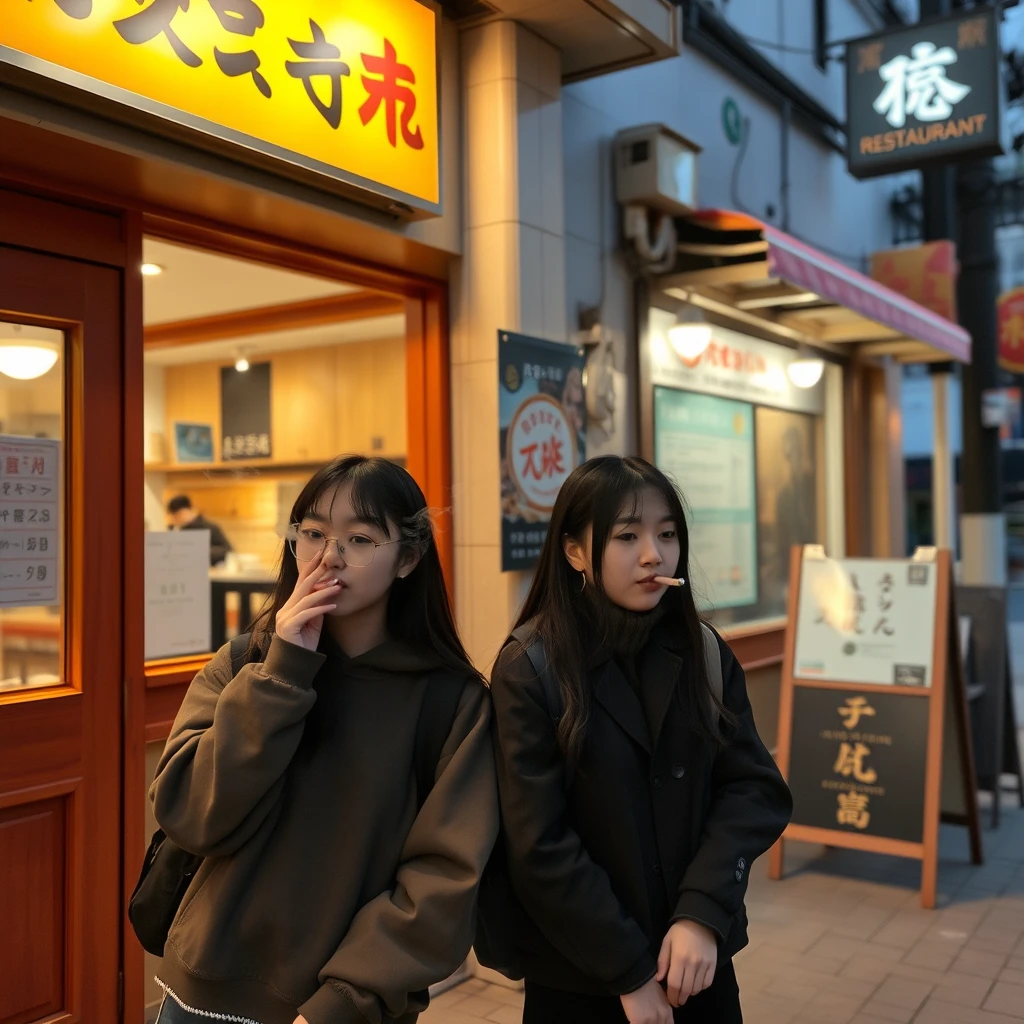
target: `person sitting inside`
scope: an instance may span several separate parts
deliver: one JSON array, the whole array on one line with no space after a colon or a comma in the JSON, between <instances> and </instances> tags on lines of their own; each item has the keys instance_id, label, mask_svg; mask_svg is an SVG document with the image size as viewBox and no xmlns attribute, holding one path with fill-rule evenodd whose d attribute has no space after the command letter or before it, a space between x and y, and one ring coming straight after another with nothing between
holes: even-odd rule
<instances>
[{"instance_id":1,"label":"person sitting inside","mask_svg":"<svg viewBox=\"0 0 1024 1024\"><path fill-rule=\"evenodd\" d=\"M224 563L227 553L234 549L221 528L193 509L190 498L186 495L177 495L169 501L167 508L172 524L171 528L181 530L208 530L210 534L210 565L214 566Z\"/></svg>"}]
</instances>

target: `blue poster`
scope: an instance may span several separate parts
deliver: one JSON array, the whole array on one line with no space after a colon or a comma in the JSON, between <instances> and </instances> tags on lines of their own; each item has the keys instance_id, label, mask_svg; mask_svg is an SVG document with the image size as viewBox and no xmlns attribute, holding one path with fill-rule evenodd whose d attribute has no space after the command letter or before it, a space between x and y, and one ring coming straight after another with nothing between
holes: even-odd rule
<instances>
[{"instance_id":1,"label":"blue poster","mask_svg":"<svg viewBox=\"0 0 1024 1024\"><path fill-rule=\"evenodd\" d=\"M678 484L690 513L690 567L694 576L695 594L701 594L703 607L730 607L754 604L757 600L757 532L754 428L754 410L752 404L659 386L654 393L655 463Z\"/></svg>"},{"instance_id":2,"label":"blue poster","mask_svg":"<svg viewBox=\"0 0 1024 1024\"><path fill-rule=\"evenodd\" d=\"M584 350L574 345L552 342L499 330L499 452L501 469L502 571L531 570L540 555L555 500L565 479L585 458L586 409L584 387Z\"/></svg>"}]
</instances>

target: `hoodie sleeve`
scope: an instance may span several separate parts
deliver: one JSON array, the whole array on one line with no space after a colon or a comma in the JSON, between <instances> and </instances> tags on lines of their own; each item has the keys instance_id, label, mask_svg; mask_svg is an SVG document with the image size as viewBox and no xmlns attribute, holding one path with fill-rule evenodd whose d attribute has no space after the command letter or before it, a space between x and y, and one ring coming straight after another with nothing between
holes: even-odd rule
<instances>
[{"instance_id":1,"label":"hoodie sleeve","mask_svg":"<svg viewBox=\"0 0 1024 1024\"><path fill-rule=\"evenodd\" d=\"M644 930L620 903L607 872L591 859L580 837L568 821L565 770L543 688L524 653L516 657L513 648L506 648L493 673L499 786L510 875L516 892L528 913L541 928L550 942L583 973L602 982L613 995L633 992L655 976L657 965Z\"/></svg>"},{"instance_id":2,"label":"hoodie sleeve","mask_svg":"<svg viewBox=\"0 0 1024 1024\"><path fill-rule=\"evenodd\" d=\"M787 826L792 812L792 797L774 760L758 736L747 693L744 673L728 646L719 637L724 679L724 704L737 717L737 725L726 746L716 756L712 771L712 804L699 847L682 880L673 920L690 919L709 927L724 941L743 905L752 862L771 847Z\"/></svg>"},{"instance_id":3,"label":"hoodie sleeve","mask_svg":"<svg viewBox=\"0 0 1024 1024\"><path fill-rule=\"evenodd\" d=\"M449 736L439 761L435 784L419 812L408 835L392 891L382 893L359 911L339 948L319 973L320 989L297 1011L311 1024L381 1024L382 1017L399 1018L414 1009L409 997L454 974L468 956L474 936L476 893L498 831L498 805L490 729L491 705L489 690L474 679L464 689Z\"/></svg>"},{"instance_id":4,"label":"hoodie sleeve","mask_svg":"<svg viewBox=\"0 0 1024 1024\"><path fill-rule=\"evenodd\" d=\"M325 656L274 637L265 662L248 664L232 679L229 645L222 648L191 684L171 730L150 791L156 821L176 845L200 856L222 856L238 850L257 830L281 795L284 774L301 740L305 717L316 699L312 684Z\"/></svg>"}]
</instances>

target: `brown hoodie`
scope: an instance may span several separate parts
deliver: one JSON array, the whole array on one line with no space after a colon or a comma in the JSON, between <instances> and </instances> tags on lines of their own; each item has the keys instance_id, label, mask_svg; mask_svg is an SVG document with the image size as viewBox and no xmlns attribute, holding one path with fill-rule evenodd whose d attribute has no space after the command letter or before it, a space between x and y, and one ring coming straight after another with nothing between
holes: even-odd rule
<instances>
[{"instance_id":1,"label":"brown hoodie","mask_svg":"<svg viewBox=\"0 0 1024 1024\"><path fill-rule=\"evenodd\" d=\"M481 682L468 679L437 769L436 784L418 811L413 759L417 722L429 673L440 666L432 656L389 642L351 661L326 637L316 653L274 638L264 663L247 665L232 680L229 648L223 648L191 685L168 740L150 793L157 821L176 845L206 857L185 897L166 944L160 979L186 1006L260 1024L292 1024L300 1013L312 1024L382 1024L414 1021L424 1001L411 995L450 975L463 961L472 945L475 891L499 827L496 785L489 731L490 696Z\"/></svg>"}]
</instances>

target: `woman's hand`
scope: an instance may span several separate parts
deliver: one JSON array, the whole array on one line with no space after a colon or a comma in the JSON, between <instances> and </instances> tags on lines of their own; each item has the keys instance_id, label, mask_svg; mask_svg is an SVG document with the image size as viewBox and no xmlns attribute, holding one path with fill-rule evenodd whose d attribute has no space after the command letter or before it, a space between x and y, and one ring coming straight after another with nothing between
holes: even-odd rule
<instances>
[{"instance_id":1,"label":"woman's hand","mask_svg":"<svg viewBox=\"0 0 1024 1024\"><path fill-rule=\"evenodd\" d=\"M318 646L324 615L336 607L332 600L340 593L341 588L331 571L323 569L322 553L301 569L293 592L276 617L275 632L281 639L314 652Z\"/></svg>"},{"instance_id":2,"label":"woman's hand","mask_svg":"<svg viewBox=\"0 0 1024 1024\"><path fill-rule=\"evenodd\" d=\"M718 947L715 934L706 926L690 920L681 920L672 925L663 942L659 956L657 981L666 983L667 1001L672 1007L684 1006L690 996L698 994L711 986L717 966Z\"/></svg>"},{"instance_id":3,"label":"woman's hand","mask_svg":"<svg viewBox=\"0 0 1024 1024\"><path fill-rule=\"evenodd\" d=\"M619 996L623 1009L630 1024L673 1024L672 1009L667 1001L665 992L656 977L634 992Z\"/></svg>"}]
</instances>

